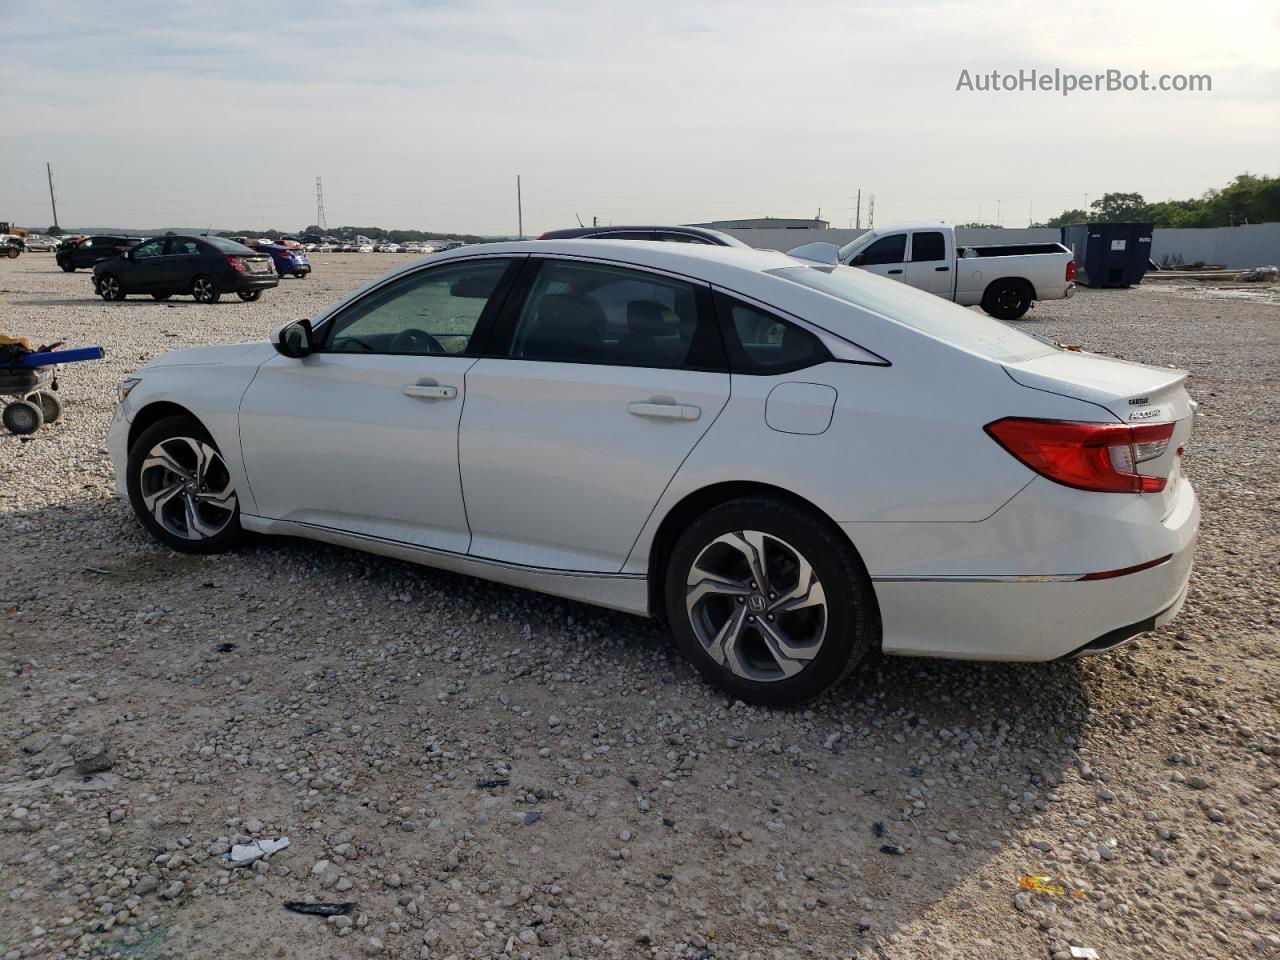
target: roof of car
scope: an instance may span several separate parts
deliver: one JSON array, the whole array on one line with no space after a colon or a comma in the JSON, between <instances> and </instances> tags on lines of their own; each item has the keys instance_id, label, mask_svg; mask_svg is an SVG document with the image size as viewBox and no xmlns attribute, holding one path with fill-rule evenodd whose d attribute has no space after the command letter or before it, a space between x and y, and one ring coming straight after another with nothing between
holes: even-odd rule
<instances>
[{"instance_id":1,"label":"roof of car","mask_svg":"<svg viewBox=\"0 0 1280 960\"><path fill-rule=\"evenodd\" d=\"M681 233L717 239L732 239L728 234L709 228L675 225L612 225L605 226L565 228L545 232L539 239L561 239L579 237L594 237L619 232L629 232L644 231Z\"/></svg>"}]
</instances>

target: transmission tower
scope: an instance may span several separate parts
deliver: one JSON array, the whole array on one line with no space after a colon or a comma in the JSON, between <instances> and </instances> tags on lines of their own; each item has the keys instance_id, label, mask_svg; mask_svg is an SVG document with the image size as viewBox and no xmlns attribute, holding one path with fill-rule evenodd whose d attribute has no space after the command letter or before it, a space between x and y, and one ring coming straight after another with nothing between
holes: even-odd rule
<instances>
[{"instance_id":1,"label":"transmission tower","mask_svg":"<svg viewBox=\"0 0 1280 960\"><path fill-rule=\"evenodd\" d=\"M325 217L322 182L321 177L317 175L316 180L317 214L316 224L323 230L327 230L327 225Z\"/></svg>"}]
</instances>

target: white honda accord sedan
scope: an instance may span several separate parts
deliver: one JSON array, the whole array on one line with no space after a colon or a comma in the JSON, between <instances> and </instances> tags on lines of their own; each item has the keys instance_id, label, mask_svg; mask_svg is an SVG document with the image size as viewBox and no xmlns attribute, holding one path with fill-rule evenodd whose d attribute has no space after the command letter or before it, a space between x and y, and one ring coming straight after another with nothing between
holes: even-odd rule
<instances>
[{"instance_id":1,"label":"white honda accord sedan","mask_svg":"<svg viewBox=\"0 0 1280 960\"><path fill-rule=\"evenodd\" d=\"M769 705L805 701L841 680L875 647L889 654L1037 661L1102 652L1172 619L1185 599L1199 517L1197 500L1179 465L1195 416L1181 372L1064 350L1000 322L874 274L749 249L631 241L555 240L470 246L412 263L373 281L315 318L284 325L269 342L179 350L159 357L123 382L109 440L120 491L155 538L179 551L224 551L248 531L325 541L666 620L697 669L736 698Z\"/></svg>"}]
</instances>

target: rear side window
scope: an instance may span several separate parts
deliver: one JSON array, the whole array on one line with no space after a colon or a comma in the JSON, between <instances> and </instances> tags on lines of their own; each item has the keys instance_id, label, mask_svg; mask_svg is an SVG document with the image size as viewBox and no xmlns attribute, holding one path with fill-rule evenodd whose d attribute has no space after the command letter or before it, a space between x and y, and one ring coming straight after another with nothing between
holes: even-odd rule
<instances>
[{"instance_id":1,"label":"rear side window","mask_svg":"<svg viewBox=\"0 0 1280 960\"><path fill-rule=\"evenodd\" d=\"M675 278L611 266L550 260L542 262L512 334L510 356L523 359L676 369L725 369L724 357L705 289Z\"/></svg>"},{"instance_id":2,"label":"rear side window","mask_svg":"<svg viewBox=\"0 0 1280 960\"><path fill-rule=\"evenodd\" d=\"M897 234L881 238L870 245L862 255L861 265L873 265L901 263L905 261L906 234Z\"/></svg>"},{"instance_id":3,"label":"rear side window","mask_svg":"<svg viewBox=\"0 0 1280 960\"><path fill-rule=\"evenodd\" d=\"M666 242L673 242L710 245L711 241L695 235L680 233L658 233L656 239Z\"/></svg>"},{"instance_id":4,"label":"rear side window","mask_svg":"<svg viewBox=\"0 0 1280 960\"><path fill-rule=\"evenodd\" d=\"M192 239L186 238L172 238L169 240L168 255L194 255L200 253L198 242Z\"/></svg>"},{"instance_id":5,"label":"rear side window","mask_svg":"<svg viewBox=\"0 0 1280 960\"><path fill-rule=\"evenodd\" d=\"M765 375L786 373L831 360L831 354L815 335L795 324L723 294L717 294L716 304L722 323L732 372Z\"/></svg>"},{"instance_id":6,"label":"rear side window","mask_svg":"<svg viewBox=\"0 0 1280 960\"><path fill-rule=\"evenodd\" d=\"M942 261L945 257L945 242L942 232L915 232L912 236L912 262Z\"/></svg>"}]
</instances>

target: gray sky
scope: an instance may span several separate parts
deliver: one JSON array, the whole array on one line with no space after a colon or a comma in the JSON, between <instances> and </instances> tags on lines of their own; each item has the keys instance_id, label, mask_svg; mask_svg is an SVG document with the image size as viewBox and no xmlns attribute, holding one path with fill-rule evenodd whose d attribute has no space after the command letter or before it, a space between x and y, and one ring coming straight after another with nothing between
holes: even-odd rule
<instances>
[{"instance_id":1,"label":"gray sky","mask_svg":"<svg viewBox=\"0 0 1280 960\"><path fill-rule=\"evenodd\" d=\"M1024 227L1031 203L1039 220L1111 190L1138 191L1149 200L1192 197L1240 172L1280 174L1280 6L1272 0L1235 0L1206 7L1200 0L1031 2L827 2L615 0L475 0L471 2L139 2L120 4L0 0L0 130L4 131L0 221L50 223L44 161L52 162L63 224L298 228L315 221L315 176L323 175L328 223L514 234L516 173L523 175L525 232L589 222L687 222L739 216L824 216L840 227L852 221L854 192L875 193L877 223L906 219L985 220ZM1209 93L956 92L959 73L1071 70L1211 74Z\"/></svg>"}]
</instances>

